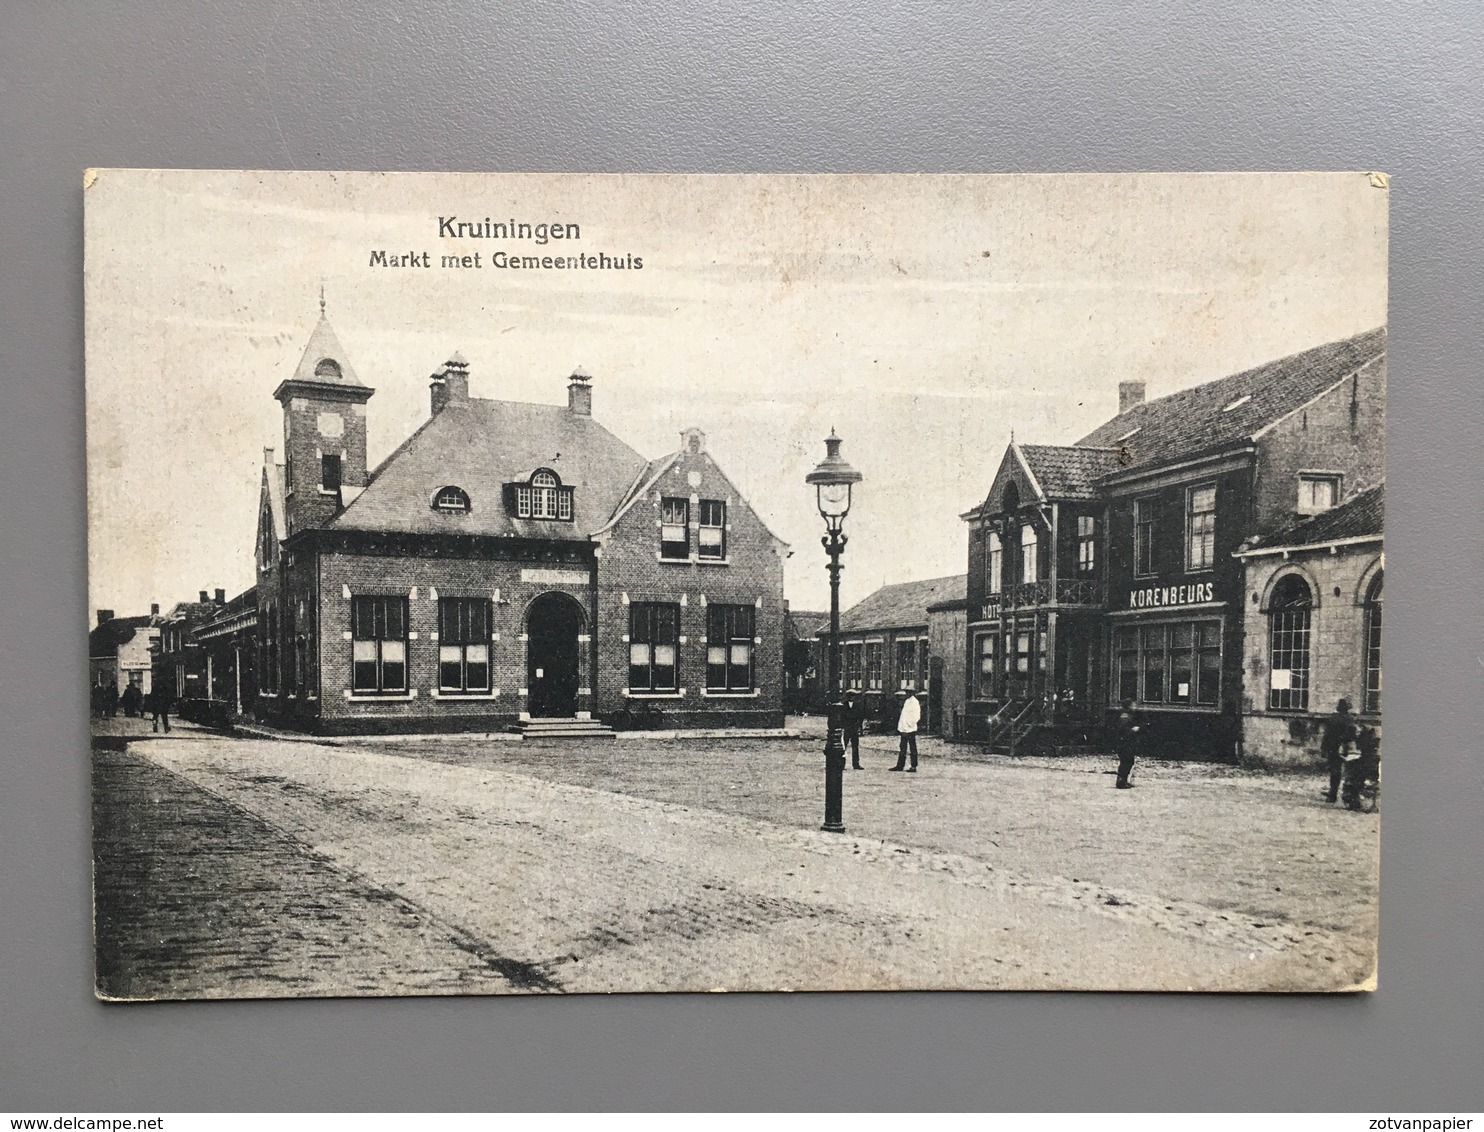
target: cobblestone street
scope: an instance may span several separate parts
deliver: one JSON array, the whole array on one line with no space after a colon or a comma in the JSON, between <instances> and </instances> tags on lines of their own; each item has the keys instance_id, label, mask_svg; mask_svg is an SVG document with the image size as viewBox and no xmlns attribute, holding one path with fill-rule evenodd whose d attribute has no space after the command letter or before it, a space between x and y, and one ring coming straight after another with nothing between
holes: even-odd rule
<instances>
[{"instance_id":1,"label":"cobblestone street","mask_svg":"<svg viewBox=\"0 0 1484 1132\"><path fill-rule=\"evenodd\" d=\"M823 793L819 740L616 741L594 746L447 739L329 744L216 738L197 733L134 742L127 755L103 752L98 760L99 987L118 996L453 992L946 987L1348 988L1370 976L1376 916L1378 818L1323 805L1318 777L1262 775L1208 764L1141 764L1133 791L1113 791L1107 759L1007 760L925 741L919 775L887 774L896 754L888 738L867 739L863 771L846 771L845 836L819 832Z\"/></svg>"}]
</instances>

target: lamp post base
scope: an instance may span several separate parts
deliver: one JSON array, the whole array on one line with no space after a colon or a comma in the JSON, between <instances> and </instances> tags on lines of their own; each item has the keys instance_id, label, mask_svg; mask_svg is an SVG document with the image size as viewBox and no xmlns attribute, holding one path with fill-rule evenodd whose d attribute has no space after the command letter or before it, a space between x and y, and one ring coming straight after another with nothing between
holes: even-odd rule
<instances>
[{"instance_id":1,"label":"lamp post base","mask_svg":"<svg viewBox=\"0 0 1484 1132\"><path fill-rule=\"evenodd\" d=\"M820 827L822 831L837 833L842 833L846 832L845 826L841 823L827 822Z\"/></svg>"}]
</instances>

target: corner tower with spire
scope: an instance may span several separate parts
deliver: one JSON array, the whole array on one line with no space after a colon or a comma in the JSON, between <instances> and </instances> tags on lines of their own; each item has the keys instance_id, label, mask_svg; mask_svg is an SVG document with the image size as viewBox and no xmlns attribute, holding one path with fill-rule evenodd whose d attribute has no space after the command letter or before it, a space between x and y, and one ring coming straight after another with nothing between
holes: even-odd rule
<instances>
[{"instance_id":1,"label":"corner tower with spire","mask_svg":"<svg viewBox=\"0 0 1484 1132\"><path fill-rule=\"evenodd\" d=\"M326 524L363 489L367 481L367 452L366 403L375 391L360 382L325 314L325 299L321 291L320 316L294 373L280 383L273 395L284 407L284 483L288 534Z\"/></svg>"}]
</instances>

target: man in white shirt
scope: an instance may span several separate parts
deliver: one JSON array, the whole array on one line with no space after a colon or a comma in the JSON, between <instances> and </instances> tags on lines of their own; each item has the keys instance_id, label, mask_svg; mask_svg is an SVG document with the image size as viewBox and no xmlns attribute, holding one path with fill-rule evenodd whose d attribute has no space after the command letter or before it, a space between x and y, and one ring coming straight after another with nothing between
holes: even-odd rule
<instances>
[{"instance_id":1,"label":"man in white shirt","mask_svg":"<svg viewBox=\"0 0 1484 1132\"><path fill-rule=\"evenodd\" d=\"M902 701L897 726L899 737L899 762L890 770L916 773L918 761L917 734L921 713L921 707L917 696L913 693L902 691L897 694ZM910 750L911 766L905 766Z\"/></svg>"}]
</instances>

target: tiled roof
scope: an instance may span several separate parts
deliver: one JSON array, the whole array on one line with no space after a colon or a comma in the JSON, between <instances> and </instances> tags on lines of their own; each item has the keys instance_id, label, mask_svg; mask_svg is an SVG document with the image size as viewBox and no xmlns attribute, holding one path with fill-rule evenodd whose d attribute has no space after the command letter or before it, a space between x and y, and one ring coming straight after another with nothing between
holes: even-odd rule
<instances>
[{"instance_id":1,"label":"tiled roof","mask_svg":"<svg viewBox=\"0 0 1484 1132\"><path fill-rule=\"evenodd\" d=\"M1263 546L1278 547L1310 546L1340 540L1382 534L1384 519L1384 484L1377 484L1329 510L1305 519L1249 545L1254 550Z\"/></svg>"},{"instance_id":2,"label":"tiled roof","mask_svg":"<svg viewBox=\"0 0 1484 1132\"><path fill-rule=\"evenodd\" d=\"M816 636L819 632L828 628L830 616L828 612L789 610L785 620L785 628L795 640L807 640Z\"/></svg>"},{"instance_id":3,"label":"tiled roof","mask_svg":"<svg viewBox=\"0 0 1484 1132\"><path fill-rule=\"evenodd\" d=\"M414 433L377 468L368 486L328 525L335 529L503 535L544 539L584 540L606 523L649 462L590 417L572 412L565 406L469 398L467 402L452 402ZM554 470L564 486L574 487L574 522L520 520L509 514L504 502L503 485L528 477L535 468ZM438 490L449 485L464 489L472 503L469 512L438 511L431 504Z\"/></svg>"},{"instance_id":4,"label":"tiled roof","mask_svg":"<svg viewBox=\"0 0 1484 1132\"><path fill-rule=\"evenodd\" d=\"M110 619L89 632L89 657L102 657L116 655L118 648L132 640L138 630L150 626L152 619L149 615Z\"/></svg>"},{"instance_id":5,"label":"tiled roof","mask_svg":"<svg viewBox=\"0 0 1484 1132\"><path fill-rule=\"evenodd\" d=\"M884 586L841 614L841 631L854 631L918 626L927 624L927 609L929 605L961 598L966 594L967 575L953 576Z\"/></svg>"},{"instance_id":6,"label":"tiled roof","mask_svg":"<svg viewBox=\"0 0 1484 1132\"><path fill-rule=\"evenodd\" d=\"M1063 500L1092 500L1099 497L1094 484L1097 479L1119 467L1116 449L1109 448L1038 445L1019 445L1020 452L1048 499Z\"/></svg>"},{"instance_id":7,"label":"tiled roof","mask_svg":"<svg viewBox=\"0 0 1484 1132\"><path fill-rule=\"evenodd\" d=\"M1244 441L1362 367L1385 356L1386 329L1379 328L1348 339L1319 346L1240 373L1143 403L1117 416L1077 442L1079 447L1117 448L1122 456L1120 471L1220 450Z\"/></svg>"},{"instance_id":8,"label":"tiled roof","mask_svg":"<svg viewBox=\"0 0 1484 1132\"><path fill-rule=\"evenodd\" d=\"M359 380L349 362L345 351L323 313L312 333L291 380L350 387L366 388ZM333 366L319 364L326 360L333 362Z\"/></svg>"}]
</instances>

